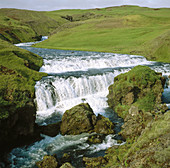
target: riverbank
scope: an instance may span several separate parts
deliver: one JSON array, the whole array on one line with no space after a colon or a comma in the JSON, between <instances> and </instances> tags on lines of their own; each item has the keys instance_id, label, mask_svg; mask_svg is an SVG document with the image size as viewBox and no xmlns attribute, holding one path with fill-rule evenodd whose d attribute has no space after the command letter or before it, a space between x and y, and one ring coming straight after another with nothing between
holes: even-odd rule
<instances>
[{"instance_id":1,"label":"riverbank","mask_svg":"<svg viewBox=\"0 0 170 168\"><path fill-rule=\"evenodd\" d=\"M36 107L34 102L35 94L35 90L34 88L36 81L40 80L44 76L47 74L38 72L43 63L43 59L39 56L28 51L19 48L6 41L0 40L0 129L0 147L1 149L0 154L2 154L9 149L18 145L24 144L23 142L27 143L27 141L35 139L35 127L36 127L35 123Z\"/></svg>"},{"instance_id":2,"label":"riverbank","mask_svg":"<svg viewBox=\"0 0 170 168\"><path fill-rule=\"evenodd\" d=\"M121 7L113 7L100 9L80 10L63 10L48 12L49 16L56 16L54 15L66 16L64 17L70 21L68 23L64 24L55 30L51 35L49 39L41 43L35 45L35 47L49 48L53 49L70 50L92 51L107 52L125 54L140 55L145 56L148 60L164 62L170 62L170 10L165 8L156 9L133 6L123 6ZM69 16L73 19L69 20L68 16Z\"/></svg>"}]
</instances>

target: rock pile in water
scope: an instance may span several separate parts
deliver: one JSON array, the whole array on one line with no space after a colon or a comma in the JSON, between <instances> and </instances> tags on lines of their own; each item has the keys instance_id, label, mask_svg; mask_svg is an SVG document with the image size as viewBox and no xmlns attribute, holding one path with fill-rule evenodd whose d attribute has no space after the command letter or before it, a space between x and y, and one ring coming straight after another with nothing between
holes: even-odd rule
<instances>
[{"instance_id":1,"label":"rock pile in water","mask_svg":"<svg viewBox=\"0 0 170 168\"><path fill-rule=\"evenodd\" d=\"M82 103L70 109L65 112L62 118L61 129L60 128L62 136L63 135L67 134L68 135L75 135L83 133L89 133L94 132L107 135L108 134L113 134L114 132L113 127L114 129L114 126L112 122L107 118L101 115L96 116L88 103Z\"/></svg>"}]
</instances>

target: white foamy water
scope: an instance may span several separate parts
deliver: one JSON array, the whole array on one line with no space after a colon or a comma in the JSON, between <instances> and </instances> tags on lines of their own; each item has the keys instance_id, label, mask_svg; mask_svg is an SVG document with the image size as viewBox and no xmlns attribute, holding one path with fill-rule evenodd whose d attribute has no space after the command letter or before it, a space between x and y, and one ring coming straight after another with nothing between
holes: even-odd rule
<instances>
[{"instance_id":1,"label":"white foamy water","mask_svg":"<svg viewBox=\"0 0 170 168\"><path fill-rule=\"evenodd\" d=\"M107 102L108 87L113 83L115 76L128 71L137 65L146 65L158 72L162 72L162 74L166 76L170 74L170 68L169 64L158 63L147 61L144 57L138 56L116 54L88 52L51 50L47 49L42 49L27 47L21 47L40 55L44 58L44 64L40 70L49 74L49 76L44 78L36 83L35 90L36 90L37 116L36 122L39 124L49 124L61 120L61 117L65 111L82 102L88 102L96 115L99 113L112 119L112 114L107 112L108 105ZM86 142L89 134L81 134L83 135L71 136L63 136L59 135L53 138L47 136L42 140L33 144L28 147L14 149L10 155L11 167L17 168L21 167L25 168L34 166L36 161L38 161L42 159L44 155L55 153L60 156L63 152L74 153L73 163L83 156L94 155L114 145L118 145L116 140L114 139L115 135L107 135L101 144L89 144ZM165 90L164 96L167 97L168 90ZM166 103L170 102L168 99ZM120 122L119 120L115 122Z\"/></svg>"},{"instance_id":2,"label":"white foamy water","mask_svg":"<svg viewBox=\"0 0 170 168\"><path fill-rule=\"evenodd\" d=\"M70 55L64 55L64 58L62 54L58 57L48 54L47 54L45 59L44 60L44 64L41 68L40 70L41 72L52 73L57 73L71 71L85 71L89 69L97 69L106 68L123 67L134 66L139 64L148 64L149 62L143 57L137 56L127 55L100 53L91 53L91 55L77 55L76 53L72 53L72 54L71 58Z\"/></svg>"}]
</instances>

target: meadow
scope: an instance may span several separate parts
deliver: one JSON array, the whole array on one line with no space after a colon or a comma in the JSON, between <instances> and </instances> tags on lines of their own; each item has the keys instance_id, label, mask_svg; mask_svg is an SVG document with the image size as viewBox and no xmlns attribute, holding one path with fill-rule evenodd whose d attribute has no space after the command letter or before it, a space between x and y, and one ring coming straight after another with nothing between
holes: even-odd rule
<instances>
[{"instance_id":1,"label":"meadow","mask_svg":"<svg viewBox=\"0 0 170 168\"><path fill-rule=\"evenodd\" d=\"M79 50L92 51L107 52L127 54L139 55L145 56L149 60L165 62L170 62L170 9L163 8L159 9L143 8L135 6L124 6L120 7L112 7L100 9L78 10L62 10L56 11L46 12L46 15L56 20L58 19L58 15L68 21L62 25L52 32L49 39L41 43L35 45L35 47L39 47L56 49L69 50ZM70 21L68 16L72 16L71 17Z\"/></svg>"}]
</instances>

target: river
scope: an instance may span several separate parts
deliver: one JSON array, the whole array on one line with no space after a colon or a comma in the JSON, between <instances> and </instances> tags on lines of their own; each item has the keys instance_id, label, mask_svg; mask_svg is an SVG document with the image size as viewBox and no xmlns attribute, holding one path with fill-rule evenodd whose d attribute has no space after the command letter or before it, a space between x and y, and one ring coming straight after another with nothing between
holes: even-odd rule
<instances>
[{"instance_id":1,"label":"river","mask_svg":"<svg viewBox=\"0 0 170 168\"><path fill-rule=\"evenodd\" d=\"M9 159L13 168L22 168L35 167L35 162L42 160L44 155L55 154L60 157L65 153L69 153L72 158L72 165L78 168L83 167L82 160L83 156L100 156L104 155L104 151L108 148L114 145L122 145L125 143L119 144L117 143L118 133L123 122L108 106L107 102L108 86L114 82L114 77L122 73L128 72L132 68L137 65L145 65L158 72L162 72L163 76L170 76L170 64L148 61L144 57L131 55L107 53L76 51L67 51L50 49L34 48L29 46L32 44L25 43L18 46L37 54L43 57L44 63L39 72L45 72L49 75L36 83L35 90L37 109L37 113L36 122L40 125L44 125L60 121L63 114L66 110L82 102L88 102L96 115L101 114L109 118L112 122L116 123L116 128L115 126L116 135L107 135L101 144L89 144L86 142L89 134L83 134L75 136L68 135L64 136L60 135L60 134L55 137L51 137L43 135L44 139L28 146L13 149L9 156ZM162 100L169 105L170 101L170 90L168 78L167 79L167 83Z\"/></svg>"}]
</instances>

